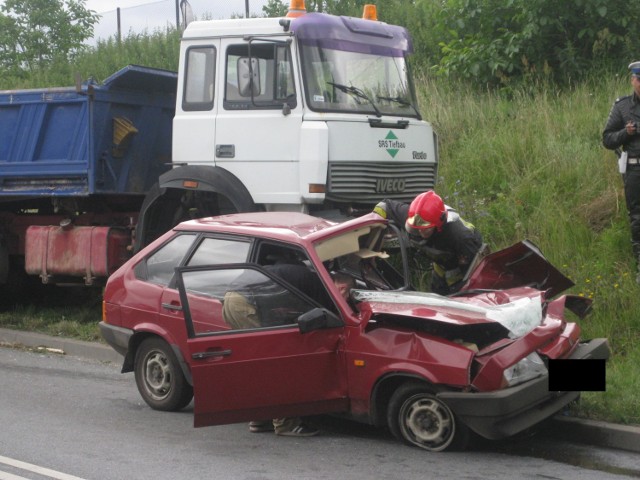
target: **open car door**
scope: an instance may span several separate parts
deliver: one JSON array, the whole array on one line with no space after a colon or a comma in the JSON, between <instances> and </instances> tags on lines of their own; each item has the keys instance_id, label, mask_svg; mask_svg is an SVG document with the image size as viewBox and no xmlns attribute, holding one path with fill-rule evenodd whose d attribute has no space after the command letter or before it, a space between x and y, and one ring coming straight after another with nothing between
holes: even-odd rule
<instances>
[{"instance_id":1,"label":"open car door","mask_svg":"<svg viewBox=\"0 0 640 480\"><path fill-rule=\"evenodd\" d=\"M256 265L243 264L209 267L186 267L178 269L178 286L188 334L189 361L193 380L195 402L194 427L246 421L346 411L348 406L343 357L339 349L344 329L342 322L333 314L334 321L331 325L318 323L319 328L299 327L298 318L309 311L321 311L318 305L295 288ZM226 330L211 331L207 324L226 325Z\"/></svg>"}]
</instances>

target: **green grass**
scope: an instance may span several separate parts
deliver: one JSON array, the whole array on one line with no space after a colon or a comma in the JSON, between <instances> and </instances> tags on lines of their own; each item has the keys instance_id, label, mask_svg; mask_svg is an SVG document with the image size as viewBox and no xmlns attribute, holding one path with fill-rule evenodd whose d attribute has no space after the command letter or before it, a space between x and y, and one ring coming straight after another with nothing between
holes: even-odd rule
<instances>
[{"instance_id":1,"label":"green grass","mask_svg":"<svg viewBox=\"0 0 640 480\"><path fill-rule=\"evenodd\" d=\"M72 338L85 341L94 341L103 342L98 327L98 323L101 319L100 307L90 306L43 307L39 306L19 306L8 311L0 312L0 327L4 328L37 332L60 337Z\"/></svg>"},{"instance_id":2,"label":"green grass","mask_svg":"<svg viewBox=\"0 0 640 480\"><path fill-rule=\"evenodd\" d=\"M418 81L422 112L425 118L431 119L440 136L440 163L437 190L449 204L459 209L463 216L478 227L494 251L526 238L538 245L550 261L577 284L568 292L593 299L593 313L584 320L578 320L585 338L608 337L613 351L607 367L607 391L603 393L585 393L576 411L579 416L640 425L640 354L637 346L640 339L640 287L635 282L636 267L632 255L628 222L621 181L614 154L601 146L601 134L613 101L618 96L630 94L628 78L587 81L559 93L543 85L507 95L474 92L461 86L445 85L425 77Z\"/></svg>"},{"instance_id":3,"label":"green grass","mask_svg":"<svg viewBox=\"0 0 640 480\"><path fill-rule=\"evenodd\" d=\"M0 297L0 328L31 331L50 335L77 339L87 341L96 341L103 342L98 326L102 313L101 308L102 290L96 287L92 288L79 286L69 287L45 286L38 282L37 278L27 280L26 276L19 278L14 273L14 283L3 286Z\"/></svg>"}]
</instances>

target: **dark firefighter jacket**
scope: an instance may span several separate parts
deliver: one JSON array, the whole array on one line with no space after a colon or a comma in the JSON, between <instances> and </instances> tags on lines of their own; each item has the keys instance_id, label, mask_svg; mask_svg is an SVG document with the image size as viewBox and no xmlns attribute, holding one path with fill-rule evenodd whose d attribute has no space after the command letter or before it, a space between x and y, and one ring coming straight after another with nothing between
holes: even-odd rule
<instances>
[{"instance_id":1,"label":"dark firefighter jacket","mask_svg":"<svg viewBox=\"0 0 640 480\"><path fill-rule=\"evenodd\" d=\"M385 199L377 205L374 211L393 222L399 227L401 232L407 233L413 247L421 249L432 260L433 266L432 291L444 295L456 292L462 286L461 282L476 254L482 246L482 236L473 225L463 220L458 213L448 207L447 221L440 232L436 231L428 240L424 240L420 235L407 232L404 228L409 209L409 204L390 199Z\"/></svg>"}]
</instances>

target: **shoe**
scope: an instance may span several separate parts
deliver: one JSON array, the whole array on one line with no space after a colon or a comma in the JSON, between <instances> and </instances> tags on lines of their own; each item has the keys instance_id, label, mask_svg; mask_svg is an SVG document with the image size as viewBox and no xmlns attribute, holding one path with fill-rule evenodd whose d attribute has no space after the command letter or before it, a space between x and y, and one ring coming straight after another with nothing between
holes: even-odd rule
<instances>
[{"instance_id":1,"label":"shoe","mask_svg":"<svg viewBox=\"0 0 640 480\"><path fill-rule=\"evenodd\" d=\"M299 437L309 437L317 435L320 431L304 424L300 424L290 430L276 431L276 435L282 436Z\"/></svg>"},{"instance_id":2,"label":"shoe","mask_svg":"<svg viewBox=\"0 0 640 480\"><path fill-rule=\"evenodd\" d=\"M266 421L251 421L249 424L249 431L252 433L273 432L274 430L273 422L270 420Z\"/></svg>"}]
</instances>

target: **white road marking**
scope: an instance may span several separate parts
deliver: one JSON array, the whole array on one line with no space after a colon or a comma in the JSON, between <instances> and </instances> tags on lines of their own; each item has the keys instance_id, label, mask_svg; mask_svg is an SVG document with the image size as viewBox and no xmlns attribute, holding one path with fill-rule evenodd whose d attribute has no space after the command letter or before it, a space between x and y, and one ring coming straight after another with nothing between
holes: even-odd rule
<instances>
[{"instance_id":1,"label":"white road marking","mask_svg":"<svg viewBox=\"0 0 640 480\"><path fill-rule=\"evenodd\" d=\"M27 478L0 471L0 480L28 480Z\"/></svg>"},{"instance_id":2,"label":"white road marking","mask_svg":"<svg viewBox=\"0 0 640 480\"><path fill-rule=\"evenodd\" d=\"M0 463L31 472L59 480L84 480L84 479L39 466L2 456L0 456ZM25 478L4 472L0 472L0 480L25 480Z\"/></svg>"}]
</instances>

